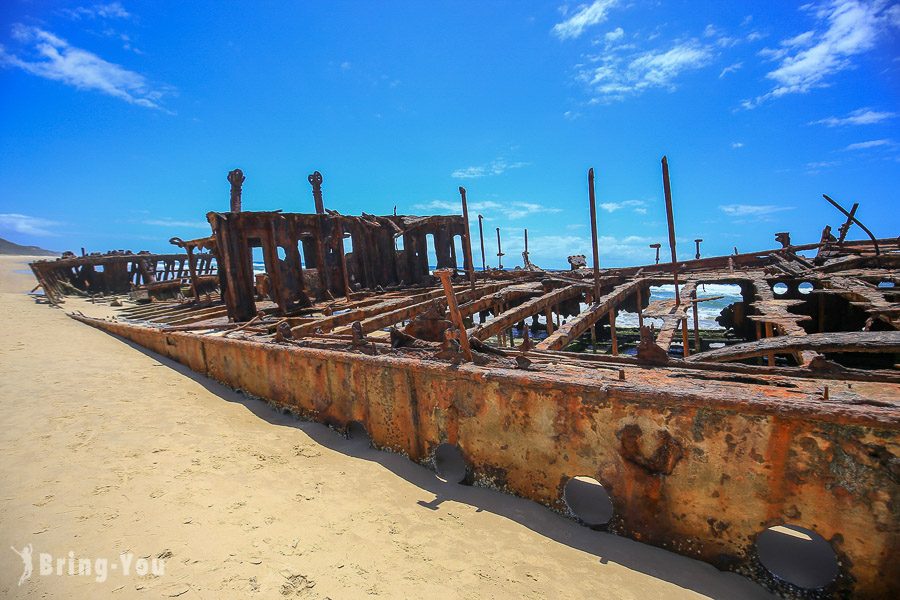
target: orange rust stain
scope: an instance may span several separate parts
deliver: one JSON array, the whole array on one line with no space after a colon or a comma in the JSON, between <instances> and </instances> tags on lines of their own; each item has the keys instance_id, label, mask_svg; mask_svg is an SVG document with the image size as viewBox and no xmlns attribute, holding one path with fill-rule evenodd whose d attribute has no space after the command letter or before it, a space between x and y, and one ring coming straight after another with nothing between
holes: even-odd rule
<instances>
[{"instance_id":1,"label":"orange rust stain","mask_svg":"<svg viewBox=\"0 0 900 600\"><path fill-rule=\"evenodd\" d=\"M785 476L790 452L790 444L794 436L796 424L792 423L785 423L778 417L772 417L771 433L768 440L766 452L766 460L769 466L767 479L769 492L766 505L766 515L767 521L781 518L784 513L784 504L787 487L791 485Z\"/></svg>"}]
</instances>

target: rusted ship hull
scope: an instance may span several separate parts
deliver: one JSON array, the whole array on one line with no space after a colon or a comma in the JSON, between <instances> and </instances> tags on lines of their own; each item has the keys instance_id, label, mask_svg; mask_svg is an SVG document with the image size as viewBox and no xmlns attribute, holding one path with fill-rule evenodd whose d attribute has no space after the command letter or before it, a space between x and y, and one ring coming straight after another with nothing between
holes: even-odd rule
<instances>
[{"instance_id":1,"label":"rusted ship hull","mask_svg":"<svg viewBox=\"0 0 900 600\"><path fill-rule=\"evenodd\" d=\"M799 592L771 576L758 562L753 541L767 527L790 521L812 528L830 542L840 560L840 574L827 593L872 598L896 597L900 590L894 560L898 551L898 423L895 412L882 407L900 393L898 384L831 381L828 401L821 380L762 374L752 376L630 364L619 368L556 368L551 372L465 363L449 368L444 362L394 354L378 355L199 335L76 316L91 325L134 342L216 380L314 420L342 428L355 421L363 424L377 446L406 454L415 461L429 464L439 443L455 444L463 451L473 482L502 489L567 513L562 490L570 478L587 475L598 479L609 491L615 510L609 530L743 573L788 596Z\"/></svg>"}]
</instances>

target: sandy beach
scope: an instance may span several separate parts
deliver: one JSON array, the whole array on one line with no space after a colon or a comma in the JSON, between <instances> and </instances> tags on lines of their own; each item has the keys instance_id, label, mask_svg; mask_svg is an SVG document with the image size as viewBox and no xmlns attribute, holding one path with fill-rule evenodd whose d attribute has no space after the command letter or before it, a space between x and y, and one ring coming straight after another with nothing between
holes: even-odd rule
<instances>
[{"instance_id":1,"label":"sandy beach","mask_svg":"<svg viewBox=\"0 0 900 600\"><path fill-rule=\"evenodd\" d=\"M443 597L448 598L764 598L767 593L741 577L659 549L589 529L532 502L488 490L441 482L432 472L397 455L369 449L364 440L346 439L322 425L298 421L162 358L68 318L63 310L37 303L25 294L35 284L24 257L0 257L0 311L3 321L0 343L0 542L0 597L20 598L230 598L234 597L369 598ZM40 574L39 554L66 559L108 559L110 567L103 582L96 575ZM124 573L121 554L166 563L163 575ZM31 544L35 572L19 586L24 564L16 552ZM79 307L73 299L65 310Z\"/></svg>"}]
</instances>

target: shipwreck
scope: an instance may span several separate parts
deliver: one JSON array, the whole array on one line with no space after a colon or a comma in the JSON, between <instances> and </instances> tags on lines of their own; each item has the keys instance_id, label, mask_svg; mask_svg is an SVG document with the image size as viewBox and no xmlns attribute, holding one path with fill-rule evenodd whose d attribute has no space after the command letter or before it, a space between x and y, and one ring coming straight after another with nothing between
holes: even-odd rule
<instances>
[{"instance_id":1,"label":"shipwreck","mask_svg":"<svg viewBox=\"0 0 900 600\"><path fill-rule=\"evenodd\" d=\"M75 255L30 264L47 302L58 305L75 296L110 307L104 318L71 311L71 317L133 342L285 410L344 431L363 427L373 444L434 468L445 479L491 487L534 500L584 523L742 573L784 597L899 597L900 575L895 563L900 549L900 295L898 291L899 239L876 239L850 209L826 197L842 215L843 224L814 243L794 245L788 232L778 232L774 249L703 258L698 239L691 260L678 259L668 165L662 160L670 256L643 266L600 269L592 170L588 185L593 238L592 267L583 256L570 256L571 270L547 271L530 262L526 238L523 269L487 268L480 218L481 269L475 267L465 189L459 216L346 215L324 208L321 174L310 174L315 213L241 211L243 172L230 172L230 211L208 213L209 237L170 241L183 252L165 255L123 253ZM699 289L708 284L734 285L741 297L718 316L728 336L713 344L698 323ZM616 330L616 315L626 311L638 317L633 331ZM673 286L672 298L653 298L655 286ZM850 240L854 227L867 237Z\"/></svg>"}]
</instances>

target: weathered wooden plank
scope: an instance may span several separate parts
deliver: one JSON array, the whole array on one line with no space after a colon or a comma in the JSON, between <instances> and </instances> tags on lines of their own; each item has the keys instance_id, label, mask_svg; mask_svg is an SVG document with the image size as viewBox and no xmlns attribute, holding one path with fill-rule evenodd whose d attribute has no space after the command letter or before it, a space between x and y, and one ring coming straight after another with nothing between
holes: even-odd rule
<instances>
[{"instance_id":1,"label":"weathered wooden plank","mask_svg":"<svg viewBox=\"0 0 900 600\"><path fill-rule=\"evenodd\" d=\"M443 304L446 310L446 297L442 288L439 297L432 298L418 303L401 307L369 317L360 321L363 335L412 318L428 309L436 302ZM491 293L503 286L499 283L478 287L473 291L466 286L457 286L455 292L458 300L468 302L485 294ZM343 326L333 329L334 334L350 333L350 326ZM351 323L359 319L352 319Z\"/></svg>"},{"instance_id":2,"label":"weathered wooden plank","mask_svg":"<svg viewBox=\"0 0 900 600\"><path fill-rule=\"evenodd\" d=\"M327 332L355 321L359 321L396 309L406 307L429 300L442 297L444 294L443 289L437 288L424 293L404 297L388 299L375 304L356 308L344 312L319 319L313 322L305 323L296 326L291 329L292 337L297 338L312 334L317 329ZM465 286L458 286L459 291Z\"/></svg>"},{"instance_id":3,"label":"weathered wooden plank","mask_svg":"<svg viewBox=\"0 0 900 600\"><path fill-rule=\"evenodd\" d=\"M696 289L696 283L693 281L688 281L679 289L680 304L673 304L669 314L660 316L663 320L663 325L656 338L656 342L663 350L668 351L674 337L675 333L679 328L686 317L687 311L691 309L691 296Z\"/></svg>"},{"instance_id":4,"label":"weathered wooden plank","mask_svg":"<svg viewBox=\"0 0 900 600\"><path fill-rule=\"evenodd\" d=\"M711 361L716 362L741 360L771 353L791 353L809 350L830 353L857 352L880 353L900 351L900 331L890 331L870 332L861 331L857 332L838 332L811 334L804 336L783 336L764 339L717 349L693 355L686 360L694 362L701 361Z\"/></svg>"},{"instance_id":5,"label":"weathered wooden plank","mask_svg":"<svg viewBox=\"0 0 900 600\"><path fill-rule=\"evenodd\" d=\"M482 341L500 332L510 328L516 323L532 315L543 312L545 308L575 297L590 289L590 285L576 284L548 292L536 298L529 300L498 315L491 321L469 329L467 333L470 337L474 337Z\"/></svg>"},{"instance_id":6,"label":"weathered wooden plank","mask_svg":"<svg viewBox=\"0 0 900 600\"><path fill-rule=\"evenodd\" d=\"M571 341L579 337L627 296L643 285L643 281L639 279L616 286L610 293L603 296L586 310L566 323L555 332L536 345L535 348L539 350L559 350L566 347Z\"/></svg>"}]
</instances>

